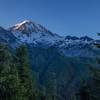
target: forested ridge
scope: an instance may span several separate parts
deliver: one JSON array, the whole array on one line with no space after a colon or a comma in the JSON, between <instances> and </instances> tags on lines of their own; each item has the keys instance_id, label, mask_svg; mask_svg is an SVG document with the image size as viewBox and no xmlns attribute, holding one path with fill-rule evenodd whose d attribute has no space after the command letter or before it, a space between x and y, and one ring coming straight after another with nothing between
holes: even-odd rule
<instances>
[{"instance_id":1,"label":"forested ridge","mask_svg":"<svg viewBox=\"0 0 100 100\"><path fill-rule=\"evenodd\" d=\"M46 86L41 86L41 90L40 88L37 84L36 80L36 76L32 75L31 69L30 66L27 48L25 45L22 45L16 49L15 53L11 53L11 51L8 46L2 43L0 43L0 100L59 100L60 96L60 95L57 94L56 77L54 76L56 76L54 72L50 72L48 78ZM100 69L93 67L93 65L89 65L88 64L91 76L91 77L89 81L87 80L83 80L82 78L82 82L81 82L79 91L76 91L78 92L69 99L74 100L100 100ZM97 60L97 65L100 66L100 60L98 57ZM65 98L63 98L63 100L68 100Z\"/></svg>"},{"instance_id":2,"label":"forested ridge","mask_svg":"<svg viewBox=\"0 0 100 100\"><path fill-rule=\"evenodd\" d=\"M29 62L27 48L25 45L23 45L17 48L15 54L12 54L9 49L5 44L0 44L0 100L42 100L49 99L47 100L51 99L50 100L54 98L55 98L55 93L52 92L54 91L55 87L54 85L57 83L53 84L51 83L54 83L50 80L48 80L48 84L47 86L50 92L51 91L53 91L49 93L46 93L45 87L42 87L42 90L41 90L37 87L35 79L37 79L32 77L34 76L30 74L32 74ZM54 77L54 73L51 73L52 78ZM55 77L53 80L55 81Z\"/></svg>"}]
</instances>

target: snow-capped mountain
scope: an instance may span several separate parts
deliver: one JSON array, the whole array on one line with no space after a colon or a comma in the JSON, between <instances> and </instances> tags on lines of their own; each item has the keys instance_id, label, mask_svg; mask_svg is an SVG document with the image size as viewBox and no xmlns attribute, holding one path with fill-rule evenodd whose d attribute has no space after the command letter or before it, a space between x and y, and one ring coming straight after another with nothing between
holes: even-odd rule
<instances>
[{"instance_id":1,"label":"snow-capped mountain","mask_svg":"<svg viewBox=\"0 0 100 100\"><path fill-rule=\"evenodd\" d=\"M13 33L13 34L17 39L18 41L19 39L20 43L25 43L30 44L35 46L44 47L44 46L47 47L52 47L50 46L56 47L59 51L63 52L66 56L93 56L96 55L92 52L95 51L94 44L94 42L96 41L91 38L87 36L79 37L81 38L74 36L69 36L69 35L64 37L63 35L63 37L58 35L57 34L50 31L43 26L39 24L33 22L29 20L26 20L22 22L17 24L10 28L9 27L9 31Z\"/></svg>"},{"instance_id":2,"label":"snow-capped mountain","mask_svg":"<svg viewBox=\"0 0 100 100\"><path fill-rule=\"evenodd\" d=\"M97 49L94 44L95 43L98 41L92 39L92 38L85 36L78 38L80 37L72 36L60 36L55 33L52 32L47 29L43 26L39 24L37 24L31 21L27 20L25 21L24 21L15 25L12 27L11 27L7 30L6 30L2 28L0 28L0 41L2 41L8 43L14 47L18 45L23 44L23 43L26 44L30 45L34 47L44 47L42 48L46 47L47 48L51 47L58 48L56 49L65 55L68 56L93 56L97 55Z\"/></svg>"},{"instance_id":3,"label":"snow-capped mountain","mask_svg":"<svg viewBox=\"0 0 100 100\"><path fill-rule=\"evenodd\" d=\"M60 41L78 41L76 40L80 41L84 41L82 42L87 41L93 41L93 39L87 36L81 37L80 38L75 36L69 36L69 35L65 37L62 37L54 33L47 29L43 26L39 24L33 22L29 20L26 20L22 22L17 24L10 28L9 27L9 31L13 33L15 37L17 37L20 41L28 43L32 43L35 44L37 42L41 42L41 44L44 40L45 43L53 43L53 44Z\"/></svg>"},{"instance_id":4,"label":"snow-capped mountain","mask_svg":"<svg viewBox=\"0 0 100 100\"><path fill-rule=\"evenodd\" d=\"M10 28L10 29L12 32L19 31L24 34L29 35L33 33L33 32L36 33L47 33L51 35L53 35L53 33L45 28L45 27L41 25L36 23L29 20L26 20L22 22L17 24Z\"/></svg>"},{"instance_id":5,"label":"snow-capped mountain","mask_svg":"<svg viewBox=\"0 0 100 100\"><path fill-rule=\"evenodd\" d=\"M10 28L9 27L9 31L11 31L14 35L14 36L20 40L22 42L28 43L31 44L29 43L34 44L38 44L53 45L56 41L60 41L58 40L62 38L61 37L54 33L53 33L45 28L45 27L39 24L37 24L29 20L26 20L22 22L17 24Z\"/></svg>"}]
</instances>

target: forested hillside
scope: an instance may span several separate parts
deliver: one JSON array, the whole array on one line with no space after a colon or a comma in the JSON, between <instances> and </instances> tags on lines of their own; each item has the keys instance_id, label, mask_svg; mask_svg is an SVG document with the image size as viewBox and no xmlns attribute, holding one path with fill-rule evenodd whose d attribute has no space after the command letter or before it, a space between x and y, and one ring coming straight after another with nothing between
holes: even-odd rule
<instances>
[{"instance_id":1,"label":"forested hillside","mask_svg":"<svg viewBox=\"0 0 100 100\"><path fill-rule=\"evenodd\" d=\"M7 45L1 43L0 46L0 100L66 100L67 96L68 96L67 91L73 92L73 89L76 89L77 92L76 92L69 94L71 98L68 100L99 100L100 86L100 70L98 66L100 66L100 60L98 57L94 68L92 62L91 64L87 62L87 64L86 66L88 66L85 70L85 64L84 67L82 67L80 62L81 69L83 68L84 72L87 68L89 73L86 75L89 75L90 76L86 78L86 76L80 77L79 82L79 86L81 87L77 89L74 87L68 89L68 86L72 84L73 85L75 84L71 81L75 78L72 76L77 74L80 75L79 72L81 73L79 67L77 67L75 68L78 73L75 72L76 73L72 73L74 69L72 66L72 64L68 66L68 62L69 62L69 65L72 62L74 67L79 65L77 59L76 66L74 61L73 63L72 60L74 59L70 58L69 59L60 55L53 49L52 48L47 50L46 51L42 49L34 48L32 53L34 53L34 60L33 62L31 61L34 65L36 67L31 68L31 64L29 61L29 57L28 50L27 46L23 45L17 48L15 52L16 53L12 53L10 49ZM54 52L53 56L47 55L47 54L52 51L53 54ZM51 62L52 57L55 58L54 61ZM45 58L48 61L46 62L45 63ZM62 70L62 73L60 73L60 70ZM68 69L69 71L70 74L68 74ZM79 77L74 76L78 79ZM69 61L67 62L66 62L67 59ZM56 62L56 61L60 61L61 62ZM61 87L65 86L64 88ZM63 83L63 84L60 83L64 82ZM50 65L49 63L50 60ZM44 65L43 63L44 61ZM38 72L38 76L37 74ZM68 78L69 76L69 80Z\"/></svg>"}]
</instances>

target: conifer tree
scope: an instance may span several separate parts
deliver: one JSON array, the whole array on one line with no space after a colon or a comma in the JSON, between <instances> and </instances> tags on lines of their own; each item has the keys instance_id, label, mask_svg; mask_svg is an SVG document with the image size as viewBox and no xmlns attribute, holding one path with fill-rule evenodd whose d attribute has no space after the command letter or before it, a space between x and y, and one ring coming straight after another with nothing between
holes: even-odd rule
<instances>
[{"instance_id":1,"label":"conifer tree","mask_svg":"<svg viewBox=\"0 0 100 100\"><path fill-rule=\"evenodd\" d=\"M27 47L24 45L20 46L20 47L16 49L16 59L19 72L19 76L21 81L22 91L23 97L25 97L25 99L23 100L34 100L34 96L33 89L34 91L33 86L33 84L31 76L31 72L29 63L28 58L29 60L28 55Z\"/></svg>"},{"instance_id":2,"label":"conifer tree","mask_svg":"<svg viewBox=\"0 0 100 100\"><path fill-rule=\"evenodd\" d=\"M3 44L0 44L0 100L21 100L20 95L20 81L18 77L18 72L14 64L13 63L13 58L9 51L8 52L8 48Z\"/></svg>"}]
</instances>

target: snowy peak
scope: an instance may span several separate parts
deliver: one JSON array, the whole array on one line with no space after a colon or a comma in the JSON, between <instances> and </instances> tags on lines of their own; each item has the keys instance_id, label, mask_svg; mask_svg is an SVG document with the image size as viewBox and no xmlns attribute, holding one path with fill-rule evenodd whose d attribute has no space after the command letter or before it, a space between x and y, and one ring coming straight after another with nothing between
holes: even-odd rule
<instances>
[{"instance_id":1,"label":"snowy peak","mask_svg":"<svg viewBox=\"0 0 100 100\"><path fill-rule=\"evenodd\" d=\"M36 46L55 46L59 48L67 48L70 49L68 48L76 49L81 48L83 47L84 49L84 46L91 44L91 43L93 39L87 36L81 37L80 38L75 36L71 36L69 35L65 37L60 36L54 33L53 33L47 29L43 26L39 24L33 22L29 20L26 20L22 22L17 24L10 28L10 32L14 33L13 34L17 39L19 41L22 43L26 43L35 45Z\"/></svg>"},{"instance_id":2,"label":"snowy peak","mask_svg":"<svg viewBox=\"0 0 100 100\"><path fill-rule=\"evenodd\" d=\"M69 35L65 37L65 40L78 40L79 38L75 36L71 36Z\"/></svg>"},{"instance_id":3,"label":"snowy peak","mask_svg":"<svg viewBox=\"0 0 100 100\"><path fill-rule=\"evenodd\" d=\"M26 43L39 44L43 43L41 44L47 44L45 45L49 44L53 44L56 42L54 41L59 41L60 38L61 40L60 36L54 33L53 33L47 29L43 26L39 24L33 22L29 20L26 20L22 22L17 24L10 28L9 27L9 31L13 33L14 36L20 41Z\"/></svg>"},{"instance_id":4,"label":"snowy peak","mask_svg":"<svg viewBox=\"0 0 100 100\"><path fill-rule=\"evenodd\" d=\"M76 40L85 41L90 42L88 41L93 41L93 39L87 36L80 37L72 36L69 35L65 37L65 40L72 40L72 41Z\"/></svg>"},{"instance_id":5,"label":"snowy peak","mask_svg":"<svg viewBox=\"0 0 100 100\"><path fill-rule=\"evenodd\" d=\"M93 39L87 36L82 36L84 37L80 37L80 40L87 41L92 41Z\"/></svg>"},{"instance_id":6,"label":"snowy peak","mask_svg":"<svg viewBox=\"0 0 100 100\"><path fill-rule=\"evenodd\" d=\"M16 47L22 44L26 44L33 47L33 46L36 47L41 47L45 48L52 47L57 48L57 50L58 50L62 53L67 56L82 56L86 57L93 56L97 54L97 49L94 44L99 44L100 42L100 41L96 41L91 38L87 36L82 37L70 36L71 35L64 36L60 36L56 34L51 32L43 26L39 24L37 24L29 20L26 20L22 22L17 24L10 28L8 29L10 30L6 30L1 27L0 28L0 41L6 43L10 44L12 47Z\"/></svg>"},{"instance_id":7,"label":"snowy peak","mask_svg":"<svg viewBox=\"0 0 100 100\"><path fill-rule=\"evenodd\" d=\"M36 23L29 20L26 20L22 22L15 25L9 29L10 31L14 32L18 32L19 31L23 34L29 35L34 32L35 33L47 33L51 35L53 35L53 33L45 28L45 27L41 25Z\"/></svg>"}]
</instances>

